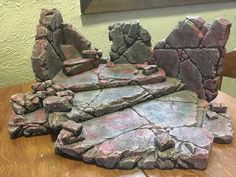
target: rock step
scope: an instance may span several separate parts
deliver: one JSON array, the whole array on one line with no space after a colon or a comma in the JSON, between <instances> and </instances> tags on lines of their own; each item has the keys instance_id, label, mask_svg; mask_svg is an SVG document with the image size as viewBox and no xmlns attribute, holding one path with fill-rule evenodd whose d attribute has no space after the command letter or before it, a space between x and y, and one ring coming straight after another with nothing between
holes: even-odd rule
<instances>
[{"instance_id":1,"label":"rock step","mask_svg":"<svg viewBox=\"0 0 236 177\"><path fill-rule=\"evenodd\" d=\"M44 109L41 108L33 112L22 115L16 114L14 112L9 122L8 128L9 134L11 138L16 138L22 136L27 136L25 137L31 136L42 135L46 134L50 132L50 129L48 124L48 120L45 112Z\"/></svg>"},{"instance_id":2,"label":"rock step","mask_svg":"<svg viewBox=\"0 0 236 177\"><path fill-rule=\"evenodd\" d=\"M70 59L63 62L62 67L64 74L68 76L71 76L85 72L97 67L98 67L99 63L100 62L96 59L90 58L72 58L74 59Z\"/></svg>"},{"instance_id":3,"label":"rock step","mask_svg":"<svg viewBox=\"0 0 236 177\"><path fill-rule=\"evenodd\" d=\"M164 70L160 69L156 72L150 75L144 75L141 70L137 70L136 65L130 64L117 64L109 67L104 64L100 64L97 68L78 74L69 77L65 75L62 71L55 76L53 80L55 84L61 85L73 91L74 92L94 90L98 89L107 88L112 88L120 86L134 85L136 84L140 85L144 85L158 83L165 81L166 77Z\"/></svg>"},{"instance_id":4,"label":"rock step","mask_svg":"<svg viewBox=\"0 0 236 177\"><path fill-rule=\"evenodd\" d=\"M144 169L160 168L161 169L184 168L202 169L206 168L210 152L214 137L212 133L201 127L196 127L199 117L203 118L204 114L197 114L198 109L202 108L197 97L189 91L181 91L169 95L162 99L157 99L145 102L136 106L131 109L130 108L110 114L105 115L82 123L82 131L84 139L69 144L65 143L62 139L64 135L63 131L59 134L55 144L56 152L60 154L65 154L77 159L81 159L88 163L93 163L106 168L115 168L130 169L137 167ZM142 109L146 103L149 107L148 109L144 108L148 113L144 116Z\"/></svg>"},{"instance_id":5,"label":"rock step","mask_svg":"<svg viewBox=\"0 0 236 177\"><path fill-rule=\"evenodd\" d=\"M61 123L69 119L73 120L77 122L82 122L86 120L92 119L96 117L111 113L128 108L151 99L169 94L174 92L180 88L181 84L179 80L172 78L167 78L165 82L140 86L136 85L132 85L124 87L108 88L97 90L88 91L80 92L75 93L73 103L73 107L72 111L68 112L69 113L61 112L53 113L49 114L49 124L52 129L58 130Z\"/></svg>"}]
</instances>

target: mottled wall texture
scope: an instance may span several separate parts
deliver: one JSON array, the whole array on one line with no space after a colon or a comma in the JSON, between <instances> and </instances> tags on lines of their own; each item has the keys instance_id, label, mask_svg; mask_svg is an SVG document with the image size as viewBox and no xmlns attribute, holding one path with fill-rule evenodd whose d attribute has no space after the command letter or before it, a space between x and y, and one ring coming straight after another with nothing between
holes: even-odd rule
<instances>
[{"instance_id":1,"label":"mottled wall texture","mask_svg":"<svg viewBox=\"0 0 236 177\"><path fill-rule=\"evenodd\" d=\"M109 52L111 43L108 39L108 25L115 22L135 19L139 19L142 26L150 32L153 44L162 39L170 33L178 21L185 19L186 16L191 15L200 15L207 21L212 22L216 17L223 16L226 18L233 24L230 38L226 47L229 50L235 49L236 45L236 2L228 3L220 3L190 6L184 7L175 7L127 12L121 12L91 15L81 16L79 0L46 0L42 1L38 0L13 0L9 1L5 0L0 0L0 22L1 20L0 32L0 87L19 84L31 81L35 78L32 71L30 58L34 41L35 29L39 19L41 8L58 8L63 15L63 18L66 23L71 23L76 27L91 41L93 46L97 47L103 51L105 55L109 55ZM231 80L227 80L226 84L232 82Z\"/></svg>"}]
</instances>

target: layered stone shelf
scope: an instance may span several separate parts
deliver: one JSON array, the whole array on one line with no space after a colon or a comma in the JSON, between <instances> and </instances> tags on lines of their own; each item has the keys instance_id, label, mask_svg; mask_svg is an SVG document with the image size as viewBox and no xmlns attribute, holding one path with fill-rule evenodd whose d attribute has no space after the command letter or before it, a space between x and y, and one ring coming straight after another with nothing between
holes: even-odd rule
<instances>
[{"instance_id":1,"label":"layered stone shelf","mask_svg":"<svg viewBox=\"0 0 236 177\"><path fill-rule=\"evenodd\" d=\"M55 9L43 9L40 16L39 25L37 26L35 42L31 59L34 73L37 82L33 83L31 92L15 94L10 99L13 112L9 122L9 133L11 138L41 135L52 133L57 137L55 142L55 152L60 155L100 166L106 168L133 169L131 168L151 169L155 168L164 169L182 168L187 169L206 169L213 143L231 144L233 137L232 120L227 106L221 103L207 102L216 97L220 79L219 74L222 66L226 43L228 38L231 25L225 18L216 19L212 25L208 24L200 17L188 17L179 23L166 39L157 43L153 50L151 46L151 34L140 25L138 21L116 23L108 27L109 38L112 43L109 60L102 57L102 53L99 49L91 47L91 43L77 30L71 25L63 23L62 17L59 11Z\"/></svg>"},{"instance_id":2,"label":"layered stone shelf","mask_svg":"<svg viewBox=\"0 0 236 177\"><path fill-rule=\"evenodd\" d=\"M119 64L109 67L108 68L106 64L100 64L99 67L83 73L68 77L62 71L57 74L53 80L55 83L63 86L75 92L81 91L85 91L102 88L107 88L123 86L132 85L136 84L141 85L148 84L152 84L164 81L166 77L164 70L160 69L159 70L159 71L151 75L146 75L142 74L142 70L137 70L137 66L130 64Z\"/></svg>"},{"instance_id":3,"label":"layered stone shelf","mask_svg":"<svg viewBox=\"0 0 236 177\"><path fill-rule=\"evenodd\" d=\"M115 168L130 169L136 167L148 169L157 168L163 169L180 168L189 168L202 169L206 168L213 141L220 143L227 143L230 136L232 141L232 125L227 124L230 117L222 119L222 115L217 114L218 118L214 120L210 120L206 115L207 105L203 100L199 100L193 92L184 90L154 99L117 112L105 115L82 123L83 128L81 133L84 139L78 141L65 143L63 139L66 135L66 131L61 131L56 142L56 149L57 153L71 156L76 159L81 159L88 163L93 163L106 168ZM215 120L223 122L215 129L211 127L215 125Z\"/></svg>"}]
</instances>

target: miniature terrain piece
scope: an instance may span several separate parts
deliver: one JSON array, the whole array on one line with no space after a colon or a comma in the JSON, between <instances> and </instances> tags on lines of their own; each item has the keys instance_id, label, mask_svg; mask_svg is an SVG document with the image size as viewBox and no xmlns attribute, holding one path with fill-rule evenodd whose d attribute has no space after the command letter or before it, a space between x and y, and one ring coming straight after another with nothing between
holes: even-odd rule
<instances>
[{"instance_id":1,"label":"miniature terrain piece","mask_svg":"<svg viewBox=\"0 0 236 177\"><path fill-rule=\"evenodd\" d=\"M196 17L188 17L184 20L179 22L175 29L173 30L165 40L158 42L154 48L154 55L159 66L164 69L169 76L178 78L185 83L187 88L197 93L200 98L205 99L209 101L213 100L217 95L217 89L219 88L220 80L219 74L220 74L223 68L223 63L225 52L225 46L230 34L231 23L227 20L223 18L216 18L212 25L209 24L204 20L200 17Z\"/></svg>"},{"instance_id":2,"label":"miniature terrain piece","mask_svg":"<svg viewBox=\"0 0 236 177\"><path fill-rule=\"evenodd\" d=\"M57 136L54 144L56 153L68 157L107 168L132 169L132 168L149 169L157 168L164 169L182 168L187 169L205 169L208 163L213 142L225 144L232 142L233 134L232 123L229 111L223 103L209 103L201 98L211 100L215 96L218 79L218 70L220 70L224 48L229 32L230 24L221 18L214 22L213 27L209 27L200 17L189 17L178 26L164 42L160 43L155 47L154 54L157 59L154 59L150 50L151 44L150 34L140 26L138 21L117 23L109 27L109 35L112 42L110 57L111 61L103 60L101 50L91 48L91 43L71 25L63 24L62 16L58 10L54 9L48 10L43 8L40 18L32 58L32 64L37 82L32 84L32 92L16 94L12 96L10 101L13 112L9 122L9 133L11 138L17 138L21 136L33 136L51 133ZM199 60L204 60L203 65Z\"/></svg>"}]
</instances>

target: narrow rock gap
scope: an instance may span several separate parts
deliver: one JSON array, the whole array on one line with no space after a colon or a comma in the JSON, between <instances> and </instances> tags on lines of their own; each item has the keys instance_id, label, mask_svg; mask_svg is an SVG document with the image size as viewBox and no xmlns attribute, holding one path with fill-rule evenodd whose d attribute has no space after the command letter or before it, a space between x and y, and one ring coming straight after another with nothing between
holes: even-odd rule
<instances>
[{"instance_id":1,"label":"narrow rock gap","mask_svg":"<svg viewBox=\"0 0 236 177\"><path fill-rule=\"evenodd\" d=\"M132 107L129 109L131 109L136 113L142 118L146 120L148 123L149 121L149 125L154 125L156 124L152 122L144 116L142 115Z\"/></svg>"},{"instance_id":2,"label":"narrow rock gap","mask_svg":"<svg viewBox=\"0 0 236 177\"><path fill-rule=\"evenodd\" d=\"M99 93L96 95L95 96L88 104L89 107L94 101L97 97L100 97L98 96L102 93L103 89L100 89Z\"/></svg>"},{"instance_id":3,"label":"narrow rock gap","mask_svg":"<svg viewBox=\"0 0 236 177\"><path fill-rule=\"evenodd\" d=\"M60 56L56 50L54 46L54 43L53 38L51 42L47 37L46 37L42 37L46 39L53 49L55 53L60 59L62 62L63 60ZM52 34L53 36L53 31ZM59 47L60 47L60 46L59 45Z\"/></svg>"},{"instance_id":4,"label":"narrow rock gap","mask_svg":"<svg viewBox=\"0 0 236 177\"><path fill-rule=\"evenodd\" d=\"M145 177L149 177L149 175L143 170L145 169L140 169L143 173Z\"/></svg>"}]
</instances>

